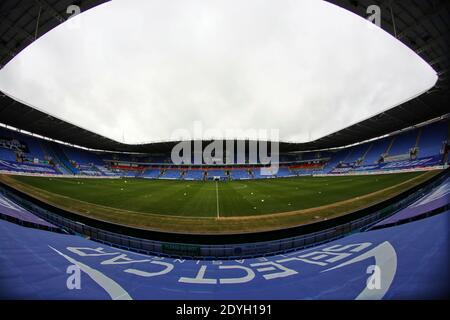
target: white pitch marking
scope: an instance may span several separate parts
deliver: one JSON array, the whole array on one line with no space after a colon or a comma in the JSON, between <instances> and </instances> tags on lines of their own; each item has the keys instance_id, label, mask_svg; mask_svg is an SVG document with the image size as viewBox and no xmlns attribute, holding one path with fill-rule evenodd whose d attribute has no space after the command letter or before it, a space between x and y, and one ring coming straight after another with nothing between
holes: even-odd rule
<instances>
[{"instance_id":1,"label":"white pitch marking","mask_svg":"<svg viewBox=\"0 0 450 320\"><path fill-rule=\"evenodd\" d=\"M218 183L216 180L216 198L217 214L217 219L221 218L220 217L219 206L219 202L218 187Z\"/></svg>"},{"instance_id":2,"label":"white pitch marking","mask_svg":"<svg viewBox=\"0 0 450 320\"><path fill-rule=\"evenodd\" d=\"M129 295L127 291L122 288L119 284L99 271L88 266L74 259L73 258L62 253L53 247L49 246L50 248L73 264L76 265L84 272L101 287L108 293L113 300L132 300L131 296Z\"/></svg>"}]
</instances>

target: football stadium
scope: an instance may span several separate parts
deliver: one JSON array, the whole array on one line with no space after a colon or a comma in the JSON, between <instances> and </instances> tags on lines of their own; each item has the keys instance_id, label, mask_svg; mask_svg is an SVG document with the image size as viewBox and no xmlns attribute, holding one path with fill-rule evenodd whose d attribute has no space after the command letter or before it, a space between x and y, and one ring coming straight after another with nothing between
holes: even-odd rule
<instances>
[{"instance_id":1,"label":"football stadium","mask_svg":"<svg viewBox=\"0 0 450 320\"><path fill-rule=\"evenodd\" d=\"M154 138L145 143L128 142L120 138L137 130L133 125L121 126L113 136L113 129L103 129L95 101L78 113L76 105L66 103L67 117L11 90L13 84L28 92L35 89L38 96L56 96L57 104L64 105L64 92L56 93L58 79L48 80L37 65L27 64L25 58L48 53L39 46L79 20L83 24L98 21L116 5L134 6L133 2L48 0L44 1L7 1L0 2L0 296L4 300L347 300L448 299L450 290L449 268L450 186L450 128L448 78L449 18L450 6L447 1L383 1L355 0L319 1L318 10L333 11L352 19L395 44L434 77L432 82L387 107L379 101L421 74L402 66L403 83L396 80L393 87L381 85L368 100L379 108L361 117L333 98L331 108L314 123L307 114L319 113L320 107L313 104L303 105L300 118L290 111L274 126L283 131L285 122L301 133L302 123L330 128L322 134L301 138L221 137ZM156 110L148 109L150 119L146 124L163 134L160 125L176 120L189 127L189 110L175 110L176 98L167 98L167 103L175 106L160 117ZM201 89L208 94L219 83L225 82L226 94L243 105L248 97L232 91L235 86L247 84L247 78L236 84L225 76L231 67L221 68L220 81L206 71L212 86ZM210 125L230 125L247 117L244 111L231 115L219 98ZM354 93L359 84L348 79L339 90L331 88L313 93L313 98L342 90ZM140 104L117 88L110 99L122 104ZM369 73L354 59L347 67L357 74ZM130 52L139 59L141 42L129 40ZM173 91L191 90L196 84L192 77ZM250 12L256 15L267 8L249 1ZM329 67L326 52L316 54L326 72ZM164 82L175 77L171 70L161 76L156 66L154 72ZM19 81L19 69L32 73L32 80ZM216 21L193 16L209 29ZM264 109L262 121L278 121ZM389 66L390 55L382 52L380 62ZM315 28L319 34L327 31L322 20ZM249 123L258 128L257 116L252 112ZM196 12L174 7L169 8L181 14ZM266 67L255 62L257 77L265 77L258 70ZM150 38L164 42L166 29L160 27L161 38ZM213 47L203 58L215 55L219 49ZM94 126L89 127L79 119L92 119ZM144 90L164 90L163 83ZM112 72L104 78L126 77ZM149 1L158 15L157 0ZM340 122L344 125L336 129L329 123ZM278 28L275 16L269 26ZM367 61L375 61L379 57L371 50L373 56ZM129 16L116 24L127 25ZM97 39L99 48L108 41ZM202 117L211 111L199 109ZM50 86L44 90L39 86L41 82ZM54 43L50 50L62 50ZM132 80L122 79L132 88ZM351 32L348 39L358 39ZM282 87L284 82L270 84ZM188 63L189 57L178 58ZM91 64L100 63L92 57ZM90 51L86 45L80 51Z\"/></svg>"}]
</instances>

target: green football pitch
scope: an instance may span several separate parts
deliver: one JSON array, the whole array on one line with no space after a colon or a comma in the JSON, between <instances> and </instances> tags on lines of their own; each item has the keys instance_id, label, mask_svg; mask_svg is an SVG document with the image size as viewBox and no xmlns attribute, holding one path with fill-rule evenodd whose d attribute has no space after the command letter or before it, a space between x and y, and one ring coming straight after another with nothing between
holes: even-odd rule
<instances>
[{"instance_id":1,"label":"green football pitch","mask_svg":"<svg viewBox=\"0 0 450 320\"><path fill-rule=\"evenodd\" d=\"M327 177L303 177L272 179L229 181L194 181L127 179L58 178L19 176L3 176L2 180L43 200L63 208L103 220L152 229L176 231L226 231L229 225L231 231L251 231L312 222L325 219L367 206L390 197L427 179L432 173L416 173L405 173L378 175ZM220 224L225 228L218 230Z\"/></svg>"}]
</instances>

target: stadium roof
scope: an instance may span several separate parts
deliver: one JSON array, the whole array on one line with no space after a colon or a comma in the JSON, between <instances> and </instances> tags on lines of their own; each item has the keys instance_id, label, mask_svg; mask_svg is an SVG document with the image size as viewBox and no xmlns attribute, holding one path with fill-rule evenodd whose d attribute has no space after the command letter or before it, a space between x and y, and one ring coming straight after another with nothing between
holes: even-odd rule
<instances>
[{"instance_id":1,"label":"stadium roof","mask_svg":"<svg viewBox=\"0 0 450 320\"><path fill-rule=\"evenodd\" d=\"M410 0L404 1L348 0L330 0L328 1L363 17L367 17L366 9L371 5L378 5L381 10L381 27L413 50L435 69L439 79L434 87L420 96L380 114L314 141L303 143L280 143L280 151L297 151L332 148L348 145L390 133L395 130L406 128L443 115L447 113L449 97L448 88L450 3L445 0ZM25 47L48 31L65 21L68 16L67 7L72 4L78 5L84 11L107 1L52 1L48 0L22 1L7 1L0 3L0 67L4 65ZM126 152L163 152L171 149L175 142L164 142L134 145L118 142L54 117L3 94L0 98L0 123L18 128L53 139L88 148L95 149Z\"/></svg>"},{"instance_id":2,"label":"stadium roof","mask_svg":"<svg viewBox=\"0 0 450 320\"><path fill-rule=\"evenodd\" d=\"M67 10L70 5L75 5L79 7L82 12L110 0L78 0L73 1L69 0L36 0L32 1L26 0L3 0L0 4L0 69L4 66L22 50L34 41L49 31L68 19L71 13L67 13Z\"/></svg>"}]
</instances>

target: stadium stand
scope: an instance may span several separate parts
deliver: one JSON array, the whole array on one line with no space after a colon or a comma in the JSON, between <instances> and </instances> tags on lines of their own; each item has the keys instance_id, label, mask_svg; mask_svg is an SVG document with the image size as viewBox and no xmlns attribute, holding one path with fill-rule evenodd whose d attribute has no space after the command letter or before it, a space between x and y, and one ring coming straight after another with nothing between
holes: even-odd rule
<instances>
[{"instance_id":1,"label":"stadium stand","mask_svg":"<svg viewBox=\"0 0 450 320\"><path fill-rule=\"evenodd\" d=\"M323 169L325 164L326 164L327 160L323 159L318 160L320 159L310 162L304 162L297 164L288 166L292 174L301 176L306 175L319 174L323 173Z\"/></svg>"},{"instance_id":2,"label":"stadium stand","mask_svg":"<svg viewBox=\"0 0 450 320\"><path fill-rule=\"evenodd\" d=\"M370 165L377 164L380 160L383 154L386 152L390 142L390 138L382 138L371 143L367 153L364 158L362 165Z\"/></svg>"},{"instance_id":3,"label":"stadium stand","mask_svg":"<svg viewBox=\"0 0 450 320\"><path fill-rule=\"evenodd\" d=\"M160 179L179 179L181 176L181 171L178 169L174 169L170 168L168 169L167 169L161 174Z\"/></svg>"},{"instance_id":4,"label":"stadium stand","mask_svg":"<svg viewBox=\"0 0 450 320\"><path fill-rule=\"evenodd\" d=\"M225 171L226 170L219 170L209 169L207 170L206 171L206 178L210 180L213 179L221 179L228 178L228 176Z\"/></svg>"},{"instance_id":5,"label":"stadium stand","mask_svg":"<svg viewBox=\"0 0 450 320\"><path fill-rule=\"evenodd\" d=\"M337 150L331 150L307 152L296 154L282 155L285 159L298 159L281 166L277 174L261 174L259 168L250 166L246 169L221 167L216 169L212 167L207 170L207 178L216 177L220 179L260 179L274 177L287 177L297 175L340 174L362 173L370 171L407 170L425 168L442 165L448 161L449 121L445 119L425 126L358 145ZM4 128L0 128L0 158L3 162L0 170L6 171L12 167L11 172L62 174L64 175L145 177L146 178L201 180L205 178L203 171L195 168L173 167L169 155L163 156L142 155L93 151L73 147L27 135ZM151 169L152 166L161 166L158 170ZM151 160L159 163L146 162Z\"/></svg>"},{"instance_id":6,"label":"stadium stand","mask_svg":"<svg viewBox=\"0 0 450 320\"><path fill-rule=\"evenodd\" d=\"M204 178L204 171L199 169L190 169L184 174L183 178L186 180L203 180Z\"/></svg>"},{"instance_id":7,"label":"stadium stand","mask_svg":"<svg viewBox=\"0 0 450 320\"><path fill-rule=\"evenodd\" d=\"M57 171L65 175L72 175L73 173L70 169L66 167L66 166L58 157L56 153L52 147L50 143L48 143L45 141L40 141L40 144L45 154L45 158L48 159L49 163L53 165Z\"/></svg>"},{"instance_id":8,"label":"stadium stand","mask_svg":"<svg viewBox=\"0 0 450 320\"><path fill-rule=\"evenodd\" d=\"M63 149L63 145L62 145L55 143L48 143L47 146L47 150L51 150L55 160L59 162L63 167L69 171L69 173L74 175L79 174L79 170L75 167L74 163L71 162L65 153ZM82 153L79 153L81 158L82 157Z\"/></svg>"},{"instance_id":9,"label":"stadium stand","mask_svg":"<svg viewBox=\"0 0 450 320\"><path fill-rule=\"evenodd\" d=\"M86 164L74 164L81 175L92 176L102 176L103 174L103 172L99 170L96 166L90 164L84 165Z\"/></svg>"},{"instance_id":10,"label":"stadium stand","mask_svg":"<svg viewBox=\"0 0 450 320\"><path fill-rule=\"evenodd\" d=\"M65 146L64 147L63 145L62 150L66 156L69 160L71 162L75 163L75 165L103 165L104 163L94 152L90 152L82 149Z\"/></svg>"},{"instance_id":11,"label":"stadium stand","mask_svg":"<svg viewBox=\"0 0 450 320\"><path fill-rule=\"evenodd\" d=\"M421 129L422 131L418 147L419 151L419 156L422 157L432 156L440 154L443 149L444 144L449 142L448 141L449 124L445 122L442 121L432 124Z\"/></svg>"},{"instance_id":12,"label":"stadium stand","mask_svg":"<svg viewBox=\"0 0 450 320\"><path fill-rule=\"evenodd\" d=\"M13 162L5 160L0 160L0 172L8 173L43 174L52 174L50 175L60 174L60 172L54 167L50 165L27 163Z\"/></svg>"},{"instance_id":13,"label":"stadium stand","mask_svg":"<svg viewBox=\"0 0 450 320\"><path fill-rule=\"evenodd\" d=\"M443 298L448 296L449 289L448 258L448 227L450 212L446 212L418 221L383 229L359 233L319 246L280 255L240 260L202 261L141 255L94 242L81 237L27 228L0 219L0 288L0 299L154 299L356 299L418 299ZM66 286L68 265L78 265L83 271L82 282L84 290L68 290ZM370 290L366 289L367 269L375 261L382 271L382 290ZM46 281L42 281L44 273Z\"/></svg>"},{"instance_id":14,"label":"stadium stand","mask_svg":"<svg viewBox=\"0 0 450 320\"><path fill-rule=\"evenodd\" d=\"M103 165L96 165L95 168L102 173L101 174L101 175L106 176L114 176L118 175L118 174L114 172L107 167Z\"/></svg>"},{"instance_id":15,"label":"stadium stand","mask_svg":"<svg viewBox=\"0 0 450 320\"><path fill-rule=\"evenodd\" d=\"M328 243L313 244L310 248L250 259L209 261L150 256L131 252L124 248L118 248L81 237L35 229L48 227L28 210L0 195L0 209L5 220L0 220L0 299L254 299L447 299L450 295L448 265L450 258L448 230L450 220L448 181L422 195L411 204L378 223L372 230L352 234ZM416 53L436 71L438 79L434 87L416 98L322 138L304 143L280 143L281 160L291 167L300 163L324 159L320 166L296 167L289 170L298 174L351 174L443 168L449 162L448 81L448 5L448 1L414 1L406 5L399 1L377 2L383 12L389 12L383 19L381 28ZM167 152L177 141L134 145L118 142L49 115L2 94L0 98L0 123L74 145L111 152L85 152L7 129L0 128L0 172L26 174L123 176L127 175L159 177L161 173L146 166L162 164L171 165ZM0 69L32 42L69 18L67 9L70 1L37 1L29 5L21 1L4 0L0 30L4 50L0 50ZM365 19L369 8L373 1L328 1ZM75 265L82 269L83 290L67 290L67 267ZM368 268L375 265L381 267L382 290L367 290ZM251 168L230 170L232 178L263 178ZM203 180L202 169L178 169L182 180L190 176ZM76 1L82 12L105 1ZM141 163L143 167L132 171L117 167L121 163ZM445 115L445 120L422 126L423 121L434 120ZM128 235L124 235L127 246L133 241ZM77 221L72 222L79 228L87 227ZM391 135L394 130L404 130L399 135ZM91 160L95 153L99 162ZM386 135L382 140L372 140ZM17 224L34 227L26 228Z\"/></svg>"},{"instance_id":16,"label":"stadium stand","mask_svg":"<svg viewBox=\"0 0 450 320\"><path fill-rule=\"evenodd\" d=\"M356 165L362 162L363 157L366 153L367 152L370 145L371 144L361 144L350 149L350 153L343 162L348 163L353 163Z\"/></svg>"},{"instance_id":17,"label":"stadium stand","mask_svg":"<svg viewBox=\"0 0 450 320\"><path fill-rule=\"evenodd\" d=\"M273 176L266 175L262 175L261 173L261 169L259 168L251 168L249 171L252 178L255 179L260 179L272 177Z\"/></svg>"},{"instance_id":18,"label":"stadium stand","mask_svg":"<svg viewBox=\"0 0 450 320\"><path fill-rule=\"evenodd\" d=\"M344 149L338 151L334 153L331 152L330 155L331 160L326 164L323 170L324 173L338 173L339 171L335 169L342 164L345 163L345 159L350 155L350 151L346 149Z\"/></svg>"},{"instance_id":19,"label":"stadium stand","mask_svg":"<svg viewBox=\"0 0 450 320\"><path fill-rule=\"evenodd\" d=\"M31 161L35 159L39 159L39 162L44 162L45 158L44 152L42 150L38 141L34 138L30 136L22 135L21 134L18 138L26 144L28 149L28 153L26 153L26 157L30 159Z\"/></svg>"},{"instance_id":20,"label":"stadium stand","mask_svg":"<svg viewBox=\"0 0 450 320\"><path fill-rule=\"evenodd\" d=\"M280 167L278 170L278 172L276 174L277 177L291 177L296 175L290 171L288 167Z\"/></svg>"},{"instance_id":21,"label":"stadium stand","mask_svg":"<svg viewBox=\"0 0 450 320\"><path fill-rule=\"evenodd\" d=\"M390 147L387 152L388 156L384 159L389 159L389 157L397 156L402 155L406 155L406 157L409 157L409 152L415 145L418 134L418 130L411 130L401 134L394 136Z\"/></svg>"},{"instance_id":22,"label":"stadium stand","mask_svg":"<svg viewBox=\"0 0 450 320\"><path fill-rule=\"evenodd\" d=\"M0 149L0 159L6 160L7 161L14 162L17 160L15 152L9 149L1 148Z\"/></svg>"},{"instance_id":23,"label":"stadium stand","mask_svg":"<svg viewBox=\"0 0 450 320\"><path fill-rule=\"evenodd\" d=\"M233 169L229 171L230 173L231 179L237 180L246 179L250 179L250 175L249 174L248 169Z\"/></svg>"},{"instance_id":24,"label":"stadium stand","mask_svg":"<svg viewBox=\"0 0 450 320\"><path fill-rule=\"evenodd\" d=\"M139 172L132 170L121 170L120 172L120 176L125 177L134 178L138 176L139 174Z\"/></svg>"},{"instance_id":25,"label":"stadium stand","mask_svg":"<svg viewBox=\"0 0 450 320\"><path fill-rule=\"evenodd\" d=\"M305 153L301 153L298 155L298 159L301 160L312 160L317 158L317 153L315 152L303 152Z\"/></svg>"},{"instance_id":26,"label":"stadium stand","mask_svg":"<svg viewBox=\"0 0 450 320\"><path fill-rule=\"evenodd\" d=\"M15 223L40 229L42 228L55 231L59 229L59 228L52 224L38 217L34 214L22 207L18 205L4 195L5 194L0 193L0 217L5 220L9 221L13 221Z\"/></svg>"},{"instance_id":27,"label":"stadium stand","mask_svg":"<svg viewBox=\"0 0 450 320\"><path fill-rule=\"evenodd\" d=\"M145 178L155 179L159 177L161 173L161 170L159 169L147 169L139 176Z\"/></svg>"},{"instance_id":28,"label":"stadium stand","mask_svg":"<svg viewBox=\"0 0 450 320\"><path fill-rule=\"evenodd\" d=\"M426 193L419 199L406 208L383 220L375 225L372 229L394 225L415 219L423 215L428 215L432 212L441 212L450 210L450 178L446 178L441 184L437 186L431 191Z\"/></svg>"},{"instance_id":29,"label":"stadium stand","mask_svg":"<svg viewBox=\"0 0 450 320\"><path fill-rule=\"evenodd\" d=\"M34 163L45 163L45 156L39 145L39 140L33 137L19 133L20 132L9 130L4 128L0 128L0 149L3 150L2 156L6 157L1 159L12 161L16 161L18 157L23 161ZM10 152L4 152L5 149Z\"/></svg>"}]
</instances>

